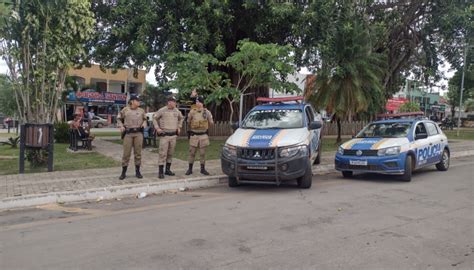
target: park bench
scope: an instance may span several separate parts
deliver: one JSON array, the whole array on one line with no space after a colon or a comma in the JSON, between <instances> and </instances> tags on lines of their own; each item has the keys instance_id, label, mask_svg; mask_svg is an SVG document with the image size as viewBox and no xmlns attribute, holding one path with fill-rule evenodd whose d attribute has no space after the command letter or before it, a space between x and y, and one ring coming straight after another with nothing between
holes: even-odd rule
<instances>
[{"instance_id":1,"label":"park bench","mask_svg":"<svg viewBox=\"0 0 474 270\"><path fill-rule=\"evenodd\" d=\"M74 151L76 151L79 149L83 149L92 150L92 139L94 138L88 137L82 137L80 134L78 129L70 129L69 132L69 138L70 144L69 148Z\"/></svg>"}]
</instances>

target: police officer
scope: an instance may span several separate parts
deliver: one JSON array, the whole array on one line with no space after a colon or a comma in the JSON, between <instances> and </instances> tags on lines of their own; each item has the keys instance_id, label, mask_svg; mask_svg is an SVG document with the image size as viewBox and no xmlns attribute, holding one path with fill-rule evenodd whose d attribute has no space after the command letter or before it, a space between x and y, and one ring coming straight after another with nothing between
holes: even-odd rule
<instances>
[{"instance_id":1,"label":"police officer","mask_svg":"<svg viewBox=\"0 0 474 270\"><path fill-rule=\"evenodd\" d=\"M196 96L195 99L195 107L189 113L187 121L189 125L190 129L189 154L189 168L185 174L188 175L192 174L193 166L195 160L195 156L198 149L199 149L200 157L201 168L200 172L205 175L209 175L205 168L205 153L206 147L210 144L208 134L207 134L209 126L213 124L213 120L212 115L208 110L204 108L204 101L202 96Z\"/></svg>"},{"instance_id":2,"label":"police officer","mask_svg":"<svg viewBox=\"0 0 474 270\"><path fill-rule=\"evenodd\" d=\"M119 178L121 180L125 179L127 169L131 154L132 147L134 151L135 172L136 178L143 178L140 172L142 146L143 142L143 130L147 125L145 111L139 107L140 103L138 96L131 96L127 107L123 108L119 113L117 117L118 125L122 133L123 141L122 173Z\"/></svg>"},{"instance_id":3,"label":"police officer","mask_svg":"<svg viewBox=\"0 0 474 270\"><path fill-rule=\"evenodd\" d=\"M154 119L153 121L155 129L157 133L160 137L159 150L159 172L158 177L163 179L165 174L171 176L175 175L170 169L173 155L175 150L177 136L179 135L182 124L184 119L182 114L176 107L176 101L174 97L170 97L166 106L158 110L154 115ZM164 165L166 161L166 168L164 171Z\"/></svg>"}]
</instances>

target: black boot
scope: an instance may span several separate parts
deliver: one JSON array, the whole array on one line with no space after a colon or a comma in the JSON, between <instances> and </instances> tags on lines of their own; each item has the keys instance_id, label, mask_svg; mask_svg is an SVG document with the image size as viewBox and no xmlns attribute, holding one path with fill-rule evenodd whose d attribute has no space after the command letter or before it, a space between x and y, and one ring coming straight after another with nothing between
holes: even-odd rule
<instances>
[{"instance_id":1,"label":"black boot","mask_svg":"<svg viewBox=\"0 0 474 270\"><path fill-rule=\"evenodd\" d=\"M175 174L170 170L171 164L172 163L166 163L166 166L165 175L174 176Z\"/></svg>"},{"instance_id":2,"label":"black boot","mask_svg":"<svg viewBox=\"0 0 474 270\"><path fill-rule=\"evenodd\" d=\"M192 172L193 168L193 163L189 163L189 167L185 174L186 175L190 175L194 172Z\"/></svg>"},{"instance_id":3,"label":"black boot","mask_svg":"<svg viewBox=\"0 0 474 270\"><path fill-rule=\"evenodd\" d=\"M140 179L143 178L143 177L140 172L140 165L136 165L135 168L136 173L136 177Z\"/></svg>"},{"instance_id":4,"label":"black boot","mask_svg":"<svg viewBox=\"0 0 474 270\"><path fill-rule=\"evenodd\" d=\"M119 175L119 180L122 180L126 178L126 176L127 166L123 166L122 168L122 172L120 176Z\"/></svg>"},{"instance_id":5,"label":"black boot","mask_svg":"<svg viewBox=\"0 0 474 270\"><path fill-rule=\"evenodd\" d=\"M159 165L159 171L158 178L163 179L164 177L163 170L164 172L164 167L163 165Z\"/></svg>"},{"instance_id":6,"label":"black boot","mask_svg":"<svg viewBox=\"0 0 474 270\"><path fill-rule=\"evenodd\" d=\"M201 172L200 170L201 174L206 175L210 175L209 172L206 171L205 166L204 164L201 164Z\"/></svg>"}]
</instances>

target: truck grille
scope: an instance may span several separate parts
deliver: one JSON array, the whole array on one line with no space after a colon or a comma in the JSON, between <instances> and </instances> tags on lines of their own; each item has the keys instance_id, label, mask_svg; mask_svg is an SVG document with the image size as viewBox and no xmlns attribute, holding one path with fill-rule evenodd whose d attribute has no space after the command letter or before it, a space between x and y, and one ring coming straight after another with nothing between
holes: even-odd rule
<instances>
[{"instance_id":1,"label":"truck grille","mask_svg":"<svg viewBox=\"0 0 474 270\"><path fill-rule=\"evenodd\" d=\"M275 158L275 149L272 148L262 149L261 149L239 148L238 155L239 158L253 160L270 160Z\"/></svg>"}]
</instances>

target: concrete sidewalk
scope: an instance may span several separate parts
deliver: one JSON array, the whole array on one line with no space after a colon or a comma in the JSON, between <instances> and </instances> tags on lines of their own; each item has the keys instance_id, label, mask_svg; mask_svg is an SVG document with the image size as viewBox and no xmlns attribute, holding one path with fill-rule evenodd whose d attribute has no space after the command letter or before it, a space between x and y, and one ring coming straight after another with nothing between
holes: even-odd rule
<instances>
[{"instance_id":1,"label":"concrete sidewalk","mask_svg":"<svg viewBox=\"0 0 474 270\"><path fill-rule=\"evenodd\" d=\"M129 170L127 179L121 181L117 179L120 173L120 167L101 169L94 169L74 171L60 171L48 173L21 174L0 176L0 209L6 209L18 207L25 207L43 204L71 202L71 201L112 199L124 196L134 195L140 192L157 193L184 188L200 188L213 186L227 182L227 177L222 174L219 160L208 161L206 166L211 175L206 177L199 173L199 168L195 169L194 174L189 177L184 175L187 168L187 162L175 159L172 168L176 176L163 179L157 179L157 154L145 149L143 153L143 179L135 179L133 167ZM98 138L95 142L95 150L116 160L120 160L122 154L119 145ZM452 150L452 157L474 156L474 141L450 141L450 146ZM315 175L334 172L334 152L324 152L321 165L314 166L313 171Z\"/></svg>"}]
</instances>

